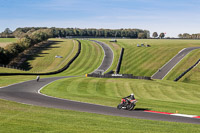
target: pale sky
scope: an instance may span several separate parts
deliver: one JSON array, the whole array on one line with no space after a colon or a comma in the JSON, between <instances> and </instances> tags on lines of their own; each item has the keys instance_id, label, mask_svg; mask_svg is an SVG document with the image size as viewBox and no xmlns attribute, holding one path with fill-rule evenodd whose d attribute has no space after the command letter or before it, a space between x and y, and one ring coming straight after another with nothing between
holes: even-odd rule
<instances>
[{"instance_id":1,"label":"pale sky","mask_svg":"<svg viewBox=\"0 0 200 133\"><path fill-rule=\"evenodd\" d=\"M176 37L180 33L200 33L200 1L196 0L0 0L0 32L4 31L5 28L10 28L12 31L19 27L52 27L69 28L67 27L76 28L106 28L113 29L130 28L134 28L150 30L151 34L155 31L159 33L166 32L166 36L172 37Z\"/></svg>"}]
</instances>

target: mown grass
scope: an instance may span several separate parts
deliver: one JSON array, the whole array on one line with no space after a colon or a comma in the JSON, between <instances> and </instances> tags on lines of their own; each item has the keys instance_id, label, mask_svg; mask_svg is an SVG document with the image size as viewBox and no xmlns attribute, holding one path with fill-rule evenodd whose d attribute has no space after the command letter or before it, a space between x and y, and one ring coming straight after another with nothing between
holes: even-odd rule
<instances>
[{"instance_id":1,"label":"mown grass","mask_svg":"<svg viewBox=\"0 0 200 133\"><path fill-rule=\"evenodd\" d=\"M196 84L200 85L200 65L199 65L194 68L184 76L179 80L186 83L188 83Z\"/></svg>"},{"instance_id":2,"label":"mown grass","mask_svg":"<svg viewBox=\"0 0 200 133\"><path fill-rule=\"evenodd\" d=\"M121 68L120 73L127 74L132 74L138 76L151 76L161 67L167 62L181 50L186 47L189 47L200 46L200 41L198 40L176 40L156 39L118 39L116 44L120 46L125 48L122 64ZM150 47L137 47L137 44L142 44L142 43L146 45L146 44L150 44L152 46ZM105 40L106 43L110 40Z\"/></svg>"},{"instance_id":3,"label":"mown grass","mask_svg":"<svg viewBox=\"0 0 200 133\"><path fill-rule=\"evenodd\" d=\"M153 110L158 111L170 112L174 113L177 111L180 113L187 114L200 115L200 86L198 85L182 83L178 83L170 81L162 81L158 80L154 81L139 80L127 79L115 79L87 78L81 77L83 78L77 78L63 79L55 82L45 87L41 92L52 96L74 100L85 102L98 104L116 107L120 102L121 98L131 94L133 91L135 94L137 100L138 98L137 108L141 108Z\"/></svg>"},{"instance_id":4,"label":"mown grass","mask_svg":"<svg viewBox=\"0 0 200 133\"><path fill-rule=\"evenodd\" d=\"M84 75L90 73L94 71L101 65L104 55L102 48L97 44L91 41L85 40L80 40L82 45L81 53L80 54L77 59L73 62L67 70L62 73L58 74L59 75Z\"/></svg>"},{"instance_id":5,"label":"mown grass","mask_svg":"<svg viewBox=\"0 0 200 133\"><path fill-rule=\"evenodd\" d=\"M42 52L34 56L34 59L28 61L30 65L33 68L29 71L32 72L48 72L57 70L63 67L68 62L72 59L78 50L78 42L74 40L68 39L49 39L53 44L43 50L42 51ZM58 55L58 56L62 56L64 58L56 58L54 57Z\"/></svg>"},{"instance_id":6,"label":"mown grass","mask_svg":"<svg viewBox=\"0 0 200 133\"><path fill-rule=\"evenodd\" d=\"M179 76L185 71L197 62L200 58L200 49L196 49L198 50L195 50L191 52L177 64L165 78L165 79L169 80L173 80L177 78ZM199 83L200 85L200 69L199 64L197 67L193 69L189 72L183 77L179 80L181 81L189 83Z\"/></svg>"},{"instance_id":7,"label":"mown grass","mask_svg":"<svg viewBox=\"0 0 200 133\"><path fill-rule=\"evenodd\" d=\"M18 83L25 81L36 79L36 76L0 76L0 87L3 87L11 84Z\"/></svg>"},{"instance_id":8,"label":"mown grass","mask_svg":"<svg viewBox=\"0 0 200 133\"><path fill-rule=\"evenodd\" d=\"M47 108L21 104L16 103L2 100L0 100L0 108L1 106L0 115L0 132L5 133L16 133L20 132L21 133L34 132L38 133L49 132L57 133L72 132L85 132L89 133L100 132L128 132L133 133L131 132L138 133L144 132L153 133L161 133L165 132L176 133L187 133L189 132L196 133L200 132L200 126L195 124L189 124L170 122L143 120L138 119L121 117L113 116L109 116L96 114L64 110Z\"/></svg>"},{"instance_id":9,"label":"mown grass","mask_svg":"<svg viewBox=\"0 0 200 133\"><path fill-rule=\"evenodd\" d=\"M0 47L4 47L9 44L13 42L16 42L18 40L15 38L0 38Z\"/></svg>"}]
</instances>

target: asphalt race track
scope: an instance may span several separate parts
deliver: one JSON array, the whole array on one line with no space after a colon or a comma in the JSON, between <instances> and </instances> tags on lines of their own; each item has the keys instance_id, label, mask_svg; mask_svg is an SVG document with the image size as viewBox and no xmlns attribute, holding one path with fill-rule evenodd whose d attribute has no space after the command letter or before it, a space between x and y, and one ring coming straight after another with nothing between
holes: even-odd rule
<instances>
[{"instance_id":1,"label":"asphalt race track","mask_svg":"<svg viewBox=\"0 0 200 133\"><path fill-rule=\"evenodd\" d=\"M178 63L190 52L193 50L198 49L200 48L200 47L189 47L191 48L186 48L181 51L166 64L155 73L152 77L154 79L163 79L176 65Z\"/></svg>"},{"instance_id":2,"label":"asphalt race track","mask_svg":"<svg viewBox=\"0 0 200 133\"><path fill-rule=\"evenodd\" d=\"M99 67L99 68L94 71L93 73L98 73L99 71L103 71L104 72L108 70L112 64L114 56L112 49L106 44L102 42L94 40L92 41L95 42L101 46L103 48L104 52L104 58L102 63Z\"/></svg>"},{"instance_id":3,"label":"asphalt race track","mask_svg":"<svg viewBox=\"0 0 200 133\"><path fill-rule=\"evenodd\" d=\"M200 119L196 118L192 118L176 116L170 115L153 113L149 112L145 112L143 111L147 109L137 109L133 111L121 110L119 110L113 107L111 107L86 103L74 101L63 99L56 98L44 95L39 92L41 88L54 81L57 80L64 78L69 78L74 76L69 76L67 77L60 77L46 78L42 79L38 82L35 80L28 81L16 84L11 85L6 87L0 88L0 98L3 99L17 102L27 104L39 106L53 108L57 108L62 109L79 111L84 112L94 113L108 115L126 117L136 118L141 119L158 120L163 121L178 122L187 123L200 124ZM102 65L106 62L107 58L103 60ZM120 103L120 98L119 101Z\"/></svg>"}]
</instances>

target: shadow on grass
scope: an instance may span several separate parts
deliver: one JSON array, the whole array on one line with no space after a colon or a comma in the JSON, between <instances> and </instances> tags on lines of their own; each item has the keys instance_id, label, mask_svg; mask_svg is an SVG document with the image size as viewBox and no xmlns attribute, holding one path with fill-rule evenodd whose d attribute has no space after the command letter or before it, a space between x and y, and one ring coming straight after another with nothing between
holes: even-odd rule
<instances>
[{"instance_id":1,"label":"shadow on grass","mask_svg":"<svg viewBox=\"0 0 200 133\"><path fill-rule=\"evenodd\" d=\"M27 70L27 71L31 69L32 69L32 67L30 63L29 62L29 61L34 60L35 60L36 57L45 57L40 55L46 55L50 53L42 53L43 51L57 48L61 48L58 46L53 46L61 42L64 42L62 41L48 41L48 42L43 44L37 45L29 49L29 51L23 55L24 56L20 58L26 58L26 60L22 63L21 63L19 67L25 69L23 70Z\"/></svg>"},{"instance_id":2,"label":"shadow on grass","mask_svg":"<svg viewBox=\"0 0 200 133\"><path fill-rule=\"evenodd\" d=\"M135 108L134 111L141 111L150 110L152 109L146 108Z\"/></svg>"}]
</instances>

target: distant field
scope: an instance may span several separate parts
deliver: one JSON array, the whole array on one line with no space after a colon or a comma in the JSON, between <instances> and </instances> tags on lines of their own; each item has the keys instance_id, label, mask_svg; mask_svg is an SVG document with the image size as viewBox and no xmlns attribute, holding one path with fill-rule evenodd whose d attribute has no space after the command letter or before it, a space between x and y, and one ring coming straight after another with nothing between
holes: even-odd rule
<instances>
[{"instance_id":1,"label":"distant field","mask_svg":"<svg viewBox=\"0 0 200 133\"><path fill-rule=\"evenodd\" d=\"M177 110L180 113L187 114L200 115L200 85L196 85L183 83L177 83L172 81L168 81L164 80L164 81L159 80L153 81L142 80L124 79L88 78L71 78L69 79L63 79L50 84L42 90L42 93L52 96L74 100L79 101L98 104L116 107L120 102L121 98L131 94L133 91L135 94L137 100L138 98L137 108L149 109L151 110L167 112L175 113Z\"/></svg>"},{"instance_id":2,"label":"distant field","mask_svg":"<svg viewBox=\"0 0 200 133\"><path fill-rule=\"evenodd\" d=\"M125 47L124 55L121 68L120 73L127 74L133 74L137 76L151 76L161 67L174 56L182 49L186 47L189 47L200 46L200 40L177 40L157 39L118 39L116 44L117 44L121 47ZM142 44L142 43L146 45L148 44L152 46L150 47L137 47L137 44ZM111 45L114 42L110 43L108 39L106 40L101 40L108 43ZM194 58L197 59L197 58L198 57Z\"/></svg>"},{"instance_id":3,"label":"distant field","mask_svg":"<svg viewBox=\"0 0 200 133\"><path fill-rule=\"evenodd\" d=\"M9 44L13 42L16 42L18 40L15 38L0 38L0 47L4 47Z\"/></svg>"}]
</instances>

